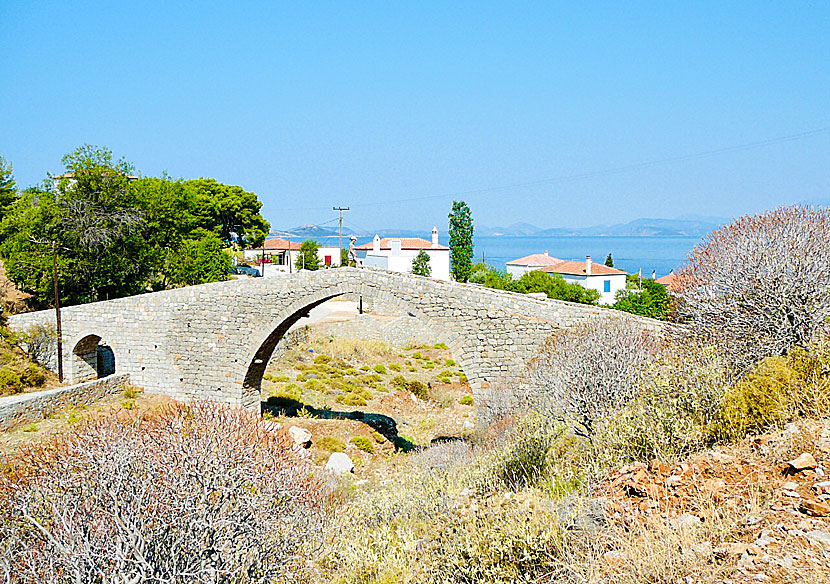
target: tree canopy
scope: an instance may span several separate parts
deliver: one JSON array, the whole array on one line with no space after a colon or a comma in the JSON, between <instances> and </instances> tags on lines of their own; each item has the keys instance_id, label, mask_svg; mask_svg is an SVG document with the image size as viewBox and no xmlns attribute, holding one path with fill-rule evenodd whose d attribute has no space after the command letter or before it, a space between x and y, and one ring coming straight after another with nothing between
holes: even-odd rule
<instances>
[{"instance_id":1,"label":"tree canopy","mask_svg":"<svg viewBox=\"0 0 830 584\"><path fill-rule=\"evenodd\" d=\"M321 266L318 254L319 244L313 240L306 240L301 244L298 256L296 257L295 264L295 268L298 270L318 270Z\"/></svg>"},{"instance_id":2,"label":"tree canopy","mask_svg":"<svg viewBox=\"0 0 830 584\"><path fill-rule=\"evenodd\" d=\"M600 297L599 293L595 290L586 288L578 284L567 283L561 276L539 271L532 271L525 273L519 280L514 280L510 274L500 271L493 267L480 262L473 266L469 280L470 282L482 284L486 287L521 293L528 293L541 292L546 294L549 298L579 303L596 305Z\"/></svg>"},{"instance_id":3,"label":"tree canopy","mask_svg":"<svg viewBox=\"0 0 830 584\"><path fill-rule=\"evenodd\" d=\"M5 214L5 209L11 205L16 199L18 195L17 191L17 187L14 180L12 165L0 155L0 221Z\"/></svg>"},{"instance_id":4,"label":"tree canopy","mask_svg":"<svg viewBox=\"0 0 830 584\"><path fill-rule=\"evenodd\" d=\"M413 260L412 265L412 273L414 274L428 277L431 276L431 271L430 258L429 254L422 249Z\"/></svg>"},{"instance_id":5,"label":"tree canopy","mask_svg":"<svg viewBox=\"0 0 830 584\"><path fill-rule=\"evenodd\" d=\"M665 286L651 279L643 279L642 288L637 290L625 289L617 292L613 308L618 310L662 320L668 320L672 299Z\"/></svg>"},{"instance_id":6,"label":"tree canopy","mask_svg":"<svg viewBox=\"0 0 830 584\"><path fill-rule=\"evenodd\" d=\"M474 230L473 220L469 206L463 201L454 201L449 216L449 239L451 272L454 279L459 282L467 282L472 269L472 261L474 250L473 240Z\"/></svg>"},{"instance_id":7,"label":"tree canopy","mask_svg":"<svg viewBox=\"0 0 830 584\"><path fill-rule=\"evenodd\" d=\"M237 186L225 185L212 179L173 180L168 177L135 179L133 166L124 159L116 160L109 149L86 144L63 157L65 171L40 187L29 188L18 196L15 189L0 222L0 254L10 278L33 296L32 303L37 309L49 306L53 301L52 278L52 244L56 249L62 303L74 304L135 294L146 291L227 279L230 267L230 258L223 248L236 245L260 244L270 226L260 214L261 205L256 196ZM0 199L3 186L14 190L14 182L9 183L11 167L3 160L0 164Z\"/></svg>"}]
</instances>

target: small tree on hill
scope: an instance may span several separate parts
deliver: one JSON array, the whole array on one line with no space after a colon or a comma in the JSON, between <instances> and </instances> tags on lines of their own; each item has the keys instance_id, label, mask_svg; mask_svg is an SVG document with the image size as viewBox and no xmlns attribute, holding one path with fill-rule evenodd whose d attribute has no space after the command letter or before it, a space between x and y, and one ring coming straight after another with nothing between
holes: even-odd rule
<instances>
[{"instance_id":1,"label":"small tree on hill","mask_svg":"<svg viewBox=\"0 0 830 584\"><path fill-rule=\"evenodd\" d=\"M739 366L748 367L767 356L785 354L794 346L808 348L815 335L825 330L830 314L830 209L793 206L742 217L708 235L689 255L689 262L677 275L678 313L701 334L718 341Z\"/></svg>"},{"instance_id":2,"label":"small tree on hill","mask_svg":"<svg viewBox=\"0 0 830 584\"><path fill-rule=\"evenodd\" d=\"M418 275L427 277L431 276L430 256L424 250L420 250L416 257L413 259L412 266L412 273Z\"/></svg>"},{"instance_id":3,"label":"small tree on hill","mask_svg":"<svg viewBox=\"0 0 830 584\"><path fill-rule=\"evenodd\" d=\"M642 289L638 290L625 289L617 291L616 300L612 308L623 311L662 320L668 320L670 307L672 302L672 296L669 295L665 286L649 278L642 281Z\"/></svg>"},{"instance_id":4,"label":"small tree on hill","mask_svg":"<svg viewBox=\"0 0 830 584\"><path fill-rule=\"evenodd\" d=\"M5 208L11 205L17 197L17 188L13 176L13 171L11 163L9 163L0 155L0 221L3 217Z\"/></svg>"},{"instance_id":5,"label":"small tree on hill","mask_svg":"<svg viewBox=\"0 0 830 584\"><path fill-rule=\"evenodd\" d=\"M605 261L605 265L609 267L614 267L614 263L613 258L611 253L609 253L606 258Z\"/></svg>"},{"instance_id":6,"label":"small tree on hill","mask_svg":"<svg viewBox=\"0 0 830 584\"><path fill-rule=\"evenodd\" d=\"M298 256L295 261L295 268L298 270L316 270L320 269L320 262L318 254L319 244L313 240L306 240L301 244Z\"/></svg>"},{"instance_id":7,"label":"small tree on hill","mask_svg":"<svg viewBox=\"0 0 830 584\"><path fill-rule=\"evenodd\" d=\"M451 270L454 280L461 282L467 282L472 268L472 261L474 250L473 242L474 228L470 209L464 201L453 201L452 211L449 215L449 239Z\"/></svg>"}]
</instances>

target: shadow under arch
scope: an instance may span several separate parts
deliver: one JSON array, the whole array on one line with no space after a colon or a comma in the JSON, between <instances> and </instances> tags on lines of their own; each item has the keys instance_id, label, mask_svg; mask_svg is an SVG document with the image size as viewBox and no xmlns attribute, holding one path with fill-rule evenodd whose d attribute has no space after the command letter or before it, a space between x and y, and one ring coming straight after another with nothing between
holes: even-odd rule
<instances>
[{"instance_id":1,"label":"shadow under arch","mask_svg":"<svg viewBox=\"0 0 830 584\"><path fill-rule=\"evenodd\" d=\"M72 348L70 367L70 382L75 383L80 383L105 377L115 373L115 353L109 345L101 343L102 337L96 334L87 334L78 340Z\"/></svg>"},{"instance_id":2,"label":"shadow under arch","mask_svg":"<svg viewBox=\"0 0 830 584\"><path fill-rule=\"evenodd\" d=\"M298 320L308 315L310 310L332 299L348 294L353 294L370 298L379 293L386 293L386 301L391 301L402 313L429 322L434 322L419 309L395 294L394 290L378 290L362 285L356 286L332 286L296 300L280 316L265 327L260 327L258 334L254 334L249 355L243 362L247 364L243 374L243 406L259 409L261 401L261 384L268 363L279 341ZM460 335L456 332L446 329L439 321L438 326L443 329L447 346L463 372L471 382L478 378L470 363L471 351L466 348Z\"/></svg>"},{"instance_id":3,"label":"shadow under arch","mask_svg":"<svg viewBox=\"0 0 830 584\"><path fill-rule=\"evenodd\" d=\"M317 306L346 293L347 292L339 292L305 304L280 321L277 325L261 344L250 361L243 382L243 388L247 391L260 390L263 376L268 363L279 341L298 320L308 315L310 311Z\"/></svg>"}]
</instances>

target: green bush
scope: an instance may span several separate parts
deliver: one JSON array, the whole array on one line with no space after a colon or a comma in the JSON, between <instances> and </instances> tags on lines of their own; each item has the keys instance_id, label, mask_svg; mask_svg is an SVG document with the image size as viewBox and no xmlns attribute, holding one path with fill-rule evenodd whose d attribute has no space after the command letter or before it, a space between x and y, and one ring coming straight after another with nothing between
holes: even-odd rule
<instances>
[{"instance_id":1,"label":"green bush","mask_svg":"<svg viewBox=\"0 0 830 584\"><path fill-rule=\"evenodd\" d=\"M381 374L385 374L387 370L386 371L386 367L382 364L377 364L373 368L376 373Z\"/></svg>"},{"instance_id":2,"label":"green bush","mask_svg":"<svg viewBox=\"0 0 830 584\"><path fill-rule=\"evenodd\" d=\"M462 373L460 373L459 376L459 382L462 383L467 383L468 380L466 374Z\"/></svg>"},{"instance_id":3,"label":"green bush","mask_svg":"<svg viewBox=\"0 0 830 584\"><path fill-rule=\"evenodd\" d=\"M369 371L371 368L367 365L362 365L360 368L361 371Z\"/></svg>"},{"instance_id":4,"label":"green bush","mask_svg":"<svg viewBox=\"0 0 830 584\"><path fill-rule=\"evenodd\" d=\"M462 405L472 406L474 403L473 397L468 395L467 395L460 397L459 403Z\"/></svg>"},{"instance_id":5,"label":"green bush","mask_svg":"<svg viewBox=\"0 0 830 584\"><path fill-rule=\"evenodd\" d=\"M419 360L423 359L423 357L420 352L421 351L418 351L412 354L412 358L415 359Z\"/></svg>"},{"instance_id":6,"label":"green bush","mask_svg":"<svg viewBox=\"0 0 830 584\"><path fill-rule=\"evenodd\" d=\"M332 361L332 357L331 357L327 355L321 354L316 356L315 355L314 362L316 364L326 364Z\"/></svg>"},{"instance_id":7,"label":"green bush","mask_svg":"<svg viewBox=\"0 0 830 584\"><path fill-rule=\"evenodd\" d=\"M315 446L321 450L329 452L342 452L346 450L346 445L344 441L338 437L330 436L325 436L316 441Z\"/></svg>"},{"instance_id":8,"label":"green bush","mask_svg":"<svg viewBox=\"0 0 830 584\"><path fill-rule=\"evenodd\" d=\"M370 439L364 436L355 436L350 439L350 442L354 444L356 448L367 453L372 454L375 452L373 443Z\"/></svg>"},{"instance_id":9,"label":"green bush","mask_svg":"<svg viewBox=\"0 0 830 584\"><path fill-rule=\"evenodd\" d=\"M22 382L20 372L9 366L0 367L0 389L6 393L17 393L21 391L22 387Z\"/></svg>"},{"instance_id":10,"label":"green bush","mask_svg":"<svg viewBox=\"0 0 830 584\"><path fill-rule=\"evenodd\" d=\"M395 372L400 372L401 370L401 365L397 363L390 363L389 365L389 369Z\"/></svg>"},{"instance_id":11,"label":"green bush","mask_svg":"<svg viewBox=\"0 0 830 584\"><path fill-rule=\"evenodd\" d=\"M434 345L434 349L443 350L447 350L448 348L448 346L444 343L438 343Z\"/></svg>"},{"instance_id":12,"label":"green bush","mask_svg":"<svg viewBox=\"0 0 830 584\"><path fill-rule=\"evenodd\" d=\"M452 367L456 365L456 361L455 361L452 359L446 359L444 365L448 367Z\"/></svg>"},{"instance_id":13,"label":"green bush","mask_svg":"<svg viewBox=\"0 0 830 584\"><path fill-rule=\"evenodd\" d=\"M375 430L371 430L370 433L372 437L378 444L382 444L385 440L384 436Z\"/></svg>"},{"instance_id":14,"label":"green bush","mask_svg":"<svg viewBox=\"0 0 830 584\"><path fill-rule=\"evenodd\" d=\"M804 370L799 368L800 356L793 355L786 357L769 357L765 359L741 381L727 391L716 419L711 426L712 435L718 440L730 440L740 438L750 433L763 431L773 425L782 425L803 413L807 406L809 389Z\"/></svg>"},{"instance_id":15,"label":"green bush","mask_svg":"<svg viewBox=\"0 0 830 584\"><path fill-rule=\"evenodd\" d=\"M44 370L34 363L28 363L21 375L21 381L24 386L29 387L41 387L44 383L46 378Z\"/></svg>"}]
</instances>

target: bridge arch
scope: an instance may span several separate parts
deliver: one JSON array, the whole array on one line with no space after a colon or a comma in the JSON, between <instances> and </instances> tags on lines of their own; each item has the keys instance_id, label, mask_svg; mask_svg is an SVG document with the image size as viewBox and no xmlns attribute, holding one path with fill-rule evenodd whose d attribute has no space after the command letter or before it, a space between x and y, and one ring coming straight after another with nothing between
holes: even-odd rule
<instances>
[{"instance_id":1,"label":"bridge arch","mask_svg":"<svg viewBox=\"0 0 830 584\"><path fill-rule=\"evenodd\" d=\"M238 374L242 378L243 404L248 407L255 408L261 397L261 384L269 361L278 343L294 324L307 315L314 308L332 299L349 294L357 295L371 299L380 293L384 294L384 301L393 306L403 313L438 326L446 339L446 344L461 369L468 378L472 377L469 363L465 361L462 340L442 323L436 321L425 314L416 306L395 294L359 285L357 286L334 286L309 294L294 301L275 318L257 328L244 358L239 365L245 366L244 373L241 368Z\"/></svg>"},{"instance_id":2,"label":"bridge arch","mask_svg":"<svg viewBox=\"0 0 830 584\"><path fill-rule=\"evenodd\" d=\"M115 372L116 361L114 349L107 343L102 341L102 337L97 334L90 333L74 340L71 344L71 349L68 376L70 383L80 383L105 377Z\"/></svg>"}]
</instances>

